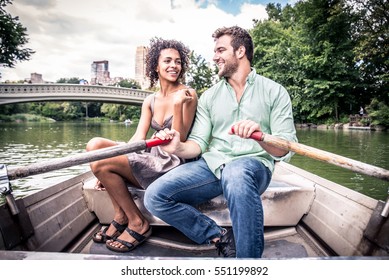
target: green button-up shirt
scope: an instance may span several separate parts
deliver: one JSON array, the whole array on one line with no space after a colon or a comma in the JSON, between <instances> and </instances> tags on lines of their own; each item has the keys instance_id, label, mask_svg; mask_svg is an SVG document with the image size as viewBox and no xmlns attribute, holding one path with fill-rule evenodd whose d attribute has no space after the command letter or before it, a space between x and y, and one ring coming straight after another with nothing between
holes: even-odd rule
<instances>
[{"instance_id":1,"label":"green button-up shirt","mask_svg":"<svg viewBox=\"0 0 389 280\"><path fill-rule=\"evenodd\" d=\"M253 157L262 162L273 172L275 160L283 160L288 161L293 154L290 152L282 158L274 157L267 153L255 140L249 139L244 139L228 133L231 129L232 125L238 121L247 119L252 120L258 123L264 133L271 134L290 141L297 142L290 98L286 89L279 84L271 80L259 75L252 69L247 79L244 92L239 103L238 103L233 89L224 78L201 95L199 99L195 122L190 135L188 139L197 143L200 147L202 152L202 156L216 176L220 179L220 166L238 158L249 156Z\"/></svg>"}]
</instances>

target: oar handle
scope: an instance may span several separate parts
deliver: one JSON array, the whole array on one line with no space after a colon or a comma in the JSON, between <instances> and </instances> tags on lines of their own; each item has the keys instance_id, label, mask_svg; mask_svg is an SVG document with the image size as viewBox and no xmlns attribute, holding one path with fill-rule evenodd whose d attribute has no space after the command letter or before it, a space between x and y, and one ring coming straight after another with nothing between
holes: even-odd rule
<instances>
[{"instance_id":1,"label":"oar handle","mask_svg":"<svg viewBox=\"0 0 389 280\"><path fill-rule=\"evenodd\" d=\"M256 131L252 133L250 137L251 138L257 141L263 141L264 139L265 134L261 131ZM233 125L231 128L231 132L234 133L235 133Z\"/></svg>"},{"instance_id":2,"label":"oar handle","mask_svg":"<svg viewBox=\"0 0 389 280\"><path fill-rule=\"evenodd\" d=\"M51 171L82 164L113 157L133 152L135 152L163 144L167 144L171 140L163 140L156 138L155 139L141 140L122 144L86 152L61 158L53 159L43 162L32 163L28 166L16 167L8 169L8 179L10 180L48 172Z\"/></svg>"},{"instance_id":3,"label":"oar handle","mask_svg":"<svg viewBox=\"0 0 389 280\"><path fill-rule=\"evenodd\" d=\"M256 131L252 133L250 137L251 138L257 141L263 141L265 136L266 135L262 132L260 131Z\"/></svg>"},{"instance_id":4,"label":"oar handle","mask_svg":"<svg viewBox=\"0 0 389 280\"><path fill-rule=\"evenodd\" d=\"M389 170L378 167L358 161L322 150L299 143L290 141L274 136L270 134L266 134L262 132L256 131L249 137L255 140L265 143L268 145L285 150L290 151L303 156L309 157L313 159L329 163L356 172L381 179L389 182ZM232 126L231 130L234 134L234 129Z\"/></svg>"},{"instance_id":5,"label":"oar handle","mask_svg":"<svg viewBox=\"0 0 389 280\"><path fill-rule=\"evenodd\" d=\"M168 139L162 140L158 138L153 138L155 139L151 139L145 140L146 146L147 148L151 148L152 147L161 145L169 143L171 140L172 139Z\"/></svg>"}]
</instances>

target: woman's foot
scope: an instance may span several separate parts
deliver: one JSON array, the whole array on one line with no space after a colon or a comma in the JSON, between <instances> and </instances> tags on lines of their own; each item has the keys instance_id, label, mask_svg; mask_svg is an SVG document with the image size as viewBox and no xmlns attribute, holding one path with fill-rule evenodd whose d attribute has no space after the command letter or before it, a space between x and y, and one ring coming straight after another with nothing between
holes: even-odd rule
<instances>
[{"instance_id":1,"label":"woman's foot","mask_svg":"<svg viewBox=\"0 0 389 280\"><path fill-rule=\"evenodd\" d=\"M126 229L127 225L127 223L123 224L120 224L114 220L113 220L110 225L100 229L100 230L93 235L93 241L97 243L106 243L107 241L117 237Z\"/></svg>"},{"instance_id":2,"label":"woman's foot","mask_svg":"<svg viewBox=\"0 0 389 280\"><path fill-rule=\"evenodd\" d=\"M151 228L149 224L150 223L147 223L137 227L131 226L131 229L127 228L121 235L114 239L108 240L106 243L107 247L112 250L117 251L129 251L133 249L128 250L128 247L133 247L128 245L129 244L133 244L134 248L138 245L144 241L143 238L144 236L144 239L148 238L151 234Z\"/></svg>"}]
</instances>

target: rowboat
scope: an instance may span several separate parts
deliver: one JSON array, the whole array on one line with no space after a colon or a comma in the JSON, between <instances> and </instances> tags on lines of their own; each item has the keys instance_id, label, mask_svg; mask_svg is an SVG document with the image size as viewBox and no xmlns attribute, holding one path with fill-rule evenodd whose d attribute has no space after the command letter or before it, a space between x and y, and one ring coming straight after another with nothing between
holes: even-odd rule
<instances>
[{"instance_id":1,"label":"rowboat","mask_svg":"<svg viewBox=\"0 0 389 280\"><path fill-rule=\"evenodd\" d=\"M123 147L104 149L62 159L15 170L7 170L6 166L0 166L0 189L8 202L0 206L0 258L5 260L54 259L62 260L71 259L117 259L122 260L152 258L220 258L213 245L199 245L194 243L172 227L150 214L143 205L144 191L128 185L129 190L139 208L152 225L153 235L144 243L129 253L118 253L108 250L104 244L97 244L92 241L92 235L104 225L108 225L112 221L113 211L107 192L94 189L95 177L90 171L19 199L13 199L9 181L18 176L25 176L74 165L145 148L147 141L141 143L123 144ZM263 259L331 259L335 258L362 259L389 259L389 200L383 201L374 199L311 173L285 162L277 162L272 180L267 190L262 196L265 226L265 249L263 255ZM220 196L197 207L225 228L231 227L228 209L224 197ZM358 169L369 170L369 173L388 181L388 171L347 159L331 156L331 160ZM279 142L273 145L287 145L287 149L309 156L310 152L319 153L300 144L283 143L275 139L270 135L253 135L254 139L267 142Z\"/></svg>"}]
</instances>

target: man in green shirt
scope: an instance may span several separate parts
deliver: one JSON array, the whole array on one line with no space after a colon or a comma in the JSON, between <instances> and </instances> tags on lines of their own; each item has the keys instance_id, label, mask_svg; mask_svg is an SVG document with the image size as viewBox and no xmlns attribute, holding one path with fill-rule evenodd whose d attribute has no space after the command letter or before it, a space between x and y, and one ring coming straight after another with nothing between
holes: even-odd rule
<instances>
[{"instance_id":1,"label":"man in green shirt","mask_svg":"<svg viewBox=\"0 0 389 280\"><path fill-rule=\"evenodd\" d=\"M218 67L221 80L202 95L199 100L195 121L191 134L186 142L180 142L178 132L173 130L159 132L157 136L162 139L167 138L172 139L171 143L163 147L166 151L188 159L201 155L200 159L180 166L170 171L151 184L146 191L144 202L147 209L154 215L178 229L198 244L213 243L226 257L251 258L258 258L262 256L264 245L263 210L260 196L269 185L275 161L288 160L292 153L248 138L254 131L261 131L291 141L297 141L290 98L285 88L273 81L257 74L251 66L253 55L253 42L248 32L240 27L235 26L227 28L219 28L212 34L215 40L214 61ZM194 207L221 194L223 194L228 204L233 230L226 231ZM233 126L234 132L230 131Z\"/></svg>"}]
</instances>

